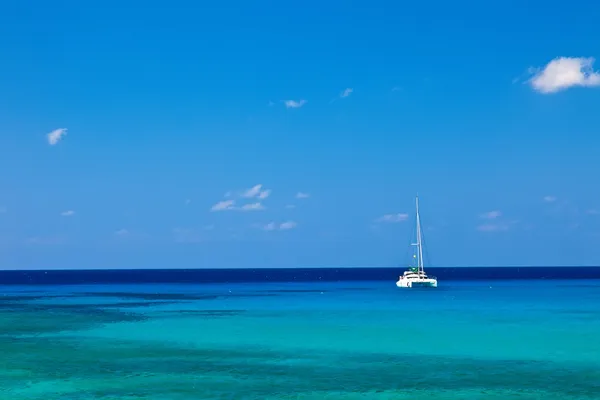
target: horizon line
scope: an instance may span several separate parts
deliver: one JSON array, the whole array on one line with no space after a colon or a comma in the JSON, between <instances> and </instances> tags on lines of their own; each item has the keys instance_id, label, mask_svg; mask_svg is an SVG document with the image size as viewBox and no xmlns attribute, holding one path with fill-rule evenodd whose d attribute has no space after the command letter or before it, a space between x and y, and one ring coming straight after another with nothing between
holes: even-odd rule
<instances>
[{"instance_id":1,"label":"horizon line","mask_svg":"<svg viewBox=\"0 0 600 400\"><path fill-rule=\"evenodd\" d=\"M389 266L344 266L340 267L330 266L305 266L303 267L224 267L220 268L214 267L180 267L176 268L154 267L139 267L117 268L47 268L25 269L4 269L0 268L0 273L5 272L13 272L68 271L160 271L213 270L294 270L320 269L323 270L348 269L401 269L406 267L400 266L391 267ZM600 265L548 265L550 266L538 265L504 266L500 265L494 266L481 266L472 265L468 266L446 266L428 267L427 270L452 269L476 269L499 268L513 269L526 268L600 268Z\"/></svg>"}]
</instances>

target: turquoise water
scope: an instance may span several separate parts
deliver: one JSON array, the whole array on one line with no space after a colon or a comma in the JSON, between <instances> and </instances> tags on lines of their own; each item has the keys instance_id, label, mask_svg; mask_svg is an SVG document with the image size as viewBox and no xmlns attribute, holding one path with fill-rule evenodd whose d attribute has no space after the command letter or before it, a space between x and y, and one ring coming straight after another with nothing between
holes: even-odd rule
<instances>
[{"instance_id":1,"label":"turquoise water","mask_svg":"<svg viewBox=\"0 0 600 400\"><path fill-rule=\"evenodd\" d=\"M436 290L400 290L391 282L296 283L175 285L3 286L0 290L0 399L39 399L383 399L600 399L600 281L480 281L444 283Z\"/></svg>"}]
</instances>

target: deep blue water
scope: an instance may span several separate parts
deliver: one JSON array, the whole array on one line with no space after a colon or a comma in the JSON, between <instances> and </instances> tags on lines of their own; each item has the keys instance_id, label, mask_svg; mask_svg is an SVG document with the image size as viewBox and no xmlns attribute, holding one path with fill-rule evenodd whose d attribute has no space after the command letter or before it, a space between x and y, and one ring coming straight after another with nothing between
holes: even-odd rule
<instances>
[{"instance_id":1,"label":"deep blue water","mask_svg":"<svg viewBox=\"0 0 600 400\"><path fill-rule=\"evenodd\" d=\"M273 269L185 269L77 270L60 270L0 271L0 284L25 284L29 285L137 283L216 283L239 282L307 282L363 281L384 281L395 280L402 272L403 268L303 268L291 269L287 268ZM446 281L498 280L581 279L600 279L600 267L460 267L456 268L427 268L427 273L437 277L441 284Z\"/></svg>"}]
</instances>

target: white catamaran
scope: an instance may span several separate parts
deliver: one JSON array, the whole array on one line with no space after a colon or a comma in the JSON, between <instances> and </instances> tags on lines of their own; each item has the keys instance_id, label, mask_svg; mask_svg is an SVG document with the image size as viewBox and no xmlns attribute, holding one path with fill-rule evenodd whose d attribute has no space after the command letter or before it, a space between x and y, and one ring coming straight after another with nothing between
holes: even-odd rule
<instances>
[{"instance_id":1,"label":"white catamaran","mask_svg":"<svg viewBox=\"0 0 600 400\"><path fill-rule=\"evenodd\" d=\"M423 263L422 236L419 211L418 195L416 198L416 242L411 245L416 247L416 248L412 258L416 262L416 266L412 266L400 276L396 284L397 286L402 288L423 287L437 287L437 277L429 276L425 273Z\"/></svg>"}]
</instances>

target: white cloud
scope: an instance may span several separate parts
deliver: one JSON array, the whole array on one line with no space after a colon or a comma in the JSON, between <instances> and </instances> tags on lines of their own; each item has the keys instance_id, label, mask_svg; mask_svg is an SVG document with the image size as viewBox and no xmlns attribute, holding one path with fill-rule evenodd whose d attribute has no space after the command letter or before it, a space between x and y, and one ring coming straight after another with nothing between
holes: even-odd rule
<instances>
[{"instance_id":1,"label":"white cloud","mask_svg":"<svg viewBox=\"0 0 600 400\"><path fill-rule=\"evenodd\" d=\"M398 213L394 214L387 214L375 220L378 222L397 223L405 221L408 219L408 214L404 213Z\"/></svg>"},{"instance_id":2,"label":"white cloud","mask_svg":"<svg viewBox=\"0 0 600 400\"><path fill-rule=\"evenodd\" d=\"M301 199L308 198L311 196L307 193L301 192L299 192L296 194L296 198Z\"/></svg>"},{"instance_id":3,"label":"white cloud","mask_svg":"<svg viewBox=\"0 0 600 400\"><path fill-rule=\"evenodd\" d=\"M244 191L243 195L241 196L247 198L251 198L266 199L271 194L271 190L267 189L263 190L263 185L261 184L257 184L251 188Z\"/></svg>"},{"instance_id":4,"label":"white cloud","mask_svg":"<svg viewBox=\"0 0 600 400\"><path fill-rule=\"evenodd\" d=\"M262 228L267 231L272 231L278 228L274 222L271 222L269 223Z\"/></svg>"},{"instance_id":5,"label":"white cloud","mask_svg":"<svg viewBox=\"0 0 600 400\"><path fill-rule=\"evenodd\" d=\"M68 133L66 128L59 128L47 134L47 139L49 144L52 145L56 145L62 138L64 136Z\"/></svg>"},{"instance_id":6,"label":"white cloud","mask_svg":"<svg viewBox=\"0 0 600 400\"><path fill-rule=\"evenodd\" d=\"M306 100L301 100L297 101L293 100L285 100L283 101L284 103L286 108L299 108L306 104Z\"/></svg>"},{"instance_id":7,"label":"white cloud","mask_svg":"<svg viewBox=\"0 0 600 400\"><path fill-rule=\"evenodd\" d=\"M495 210L496 211L492 211L481 214L481 216L480 217L484 219L495 219L501 216L503 214L499 211Z\"/></svg>"},{"instance_id":8,"label":"white cloud","mask_svg":"<svg viewBox=\"0 0 600 400\"><path fill-rule=\"evenodd\" d=\"M239 207L235 206L235 200L230 197L239 197L249 199L263 200L268 198L272 192L270 189L264 189L262 184L257 184L250 188L236 193L229 191L225 194L225 198L231 198L229 199L220 201L211 207L210 211L237 210L245 211L258 210L266 209L259 200Z\"/></svg>"},{"instance_id":9,"label":"white cloud","mask_svg":"<svg viewBox=\"0 0 600 400\"><path fill-rule=\"evenodd\" d=\"M63 212L62 211L61 216L68 217L73 216L75 213L76 212L72 210L68 210Z\"/></svg>"},{"instance_id":10,"label":"white cloud","mask_svg":"<svg viewBox=\"0 0 600 400\"><path fill-rule=\"evenodd\" d=\"M295 228L297 225L297 223L293 221L287 221L280 224L279 227L280 230L289 230Z\"/></svg>"},{"instance_id":11,"label":"white cloud","mask_svg":"<svg viewBox=\"0 0 600 400\"><path fill-rule=\"evenodd\" d=\"M242 194L242 197L251 198L258 196L260 194L262 186L262 184L258 184L247 190Z\"/></svg>"},{"instance_id":12,"label":"white cloud","mask_svg":"<svg viewBox=\"0 0 600 400\"><path fill-rule=\"evenodd\" d=\"M542 69L534 69L534 75L529 81L533 89L541 93L547 94L553 93L577 86L582 87L587 87L600 86L600 73L593 70L594 58L576 57L558 57L551 61Z\"/></svg>"},{"instance_id":13,"label":"white cloud","mask_svg":"<svg viewBox=\"0 0 600 400\"><path fill-rule=\"evenodd\" d=\"M554 202L558 199L554 196L553 196L547 195L549 196L546 196L542 199L546 202Z\"/></svg>"},{"instance_id":14,"label":"white cloud","mask_svg":"<svg viewBox=\"0 0 600 400\"><path fill-rule=\"evenodd\" d=\"M243 205L240 209L243 211L248 211L263 210L266 208L259 202L255 202L257 203L252 203Z\"/></svg>"},{"instance_id":15,"label":"white cloud","mask_svg":"<svg viewBox=\"0 0 600 400\"><path fill-rule=\"evenodd\" d=\"M282 223L271 222L261 227L262 229L266 231L285 230L289 230L294 229L297 225L298 224L294 221L290 220Z\"/></svg>"},{"instance_id":16,"label":"white cloud","mask_svg":"<svg viewBox=\"0 0 600 400\"><path fill-rule=\"evenodd\" d=\"M289 204L285 206L285 208L290 209L294 209L296 206L292 204Z\"/></svg>"},{"instance_id":17,"label":"white cloud","mask_svg":"<svg viewBox=\"0 0 600 400\"><path fill-rule=\"evenodd\" d=\"M262 199L266 199L271 194L271 190L269 189L260 192L257 197L262 200Z\"/></svg>"},{"instance_id":18,"label":"white cloud","mask_svg":"<svg viewBox=\"0 0 600 400\"><path fill-rule=\"evenodd\" d=\"M210 211L218 211L229 210L234 209L235 200L225 200L217 203L211 207Z\"/></svg>"},{"instance_id":19,"label":"white cloud","mask_svg":"<svg viewBox=\"0 0 600 400\"><path fill-rule=\"evenodd\" d=\"M345 98L349 96L353 93L353 88L347 88L341 92L340 97L341 98Z\"/></svg>"}]
</instances>

